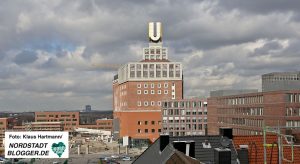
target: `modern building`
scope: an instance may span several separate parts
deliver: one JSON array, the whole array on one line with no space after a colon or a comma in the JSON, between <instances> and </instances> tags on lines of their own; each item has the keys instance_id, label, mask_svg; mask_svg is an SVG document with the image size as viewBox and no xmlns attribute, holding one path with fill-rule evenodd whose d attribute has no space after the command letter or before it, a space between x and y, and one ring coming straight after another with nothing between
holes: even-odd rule
<instances>
[{"instance_id":1,"label":"modern building","mask_svg":"<svg viewBox=\"0 0 300 164\"><path fill-rule=\"evenodd\" d=\"M64 130L64 126L63 122L29 122L31 123L26 123L23 125L19 126L15 126L13 127L13 131L62 131Z\"/></svg>"},{"instance_id":2,"label":"modern building","mask_svg":"<svg viewBox=\"0 0 300 164\"><path fill-rule=\"evenodd\" d=\"M95 124L85 124L79 125L79 128L93 129L104 130L108 131L112 131L113 127L113 119L101 118L103 119L97 119L95 122Z\"/></svg>"},{"instance_id":3,"label":"modern building","mask_svg":"<svg viewBox=\"0 0 300 164\"><path fill-rule=\"evenodd\" d=\"M120 138L126 136L128 136L134 139L144 139L153 141L158 138L161 131L161 103L163 100L174 99L182 99L183 94L182 65L180 62L171 62L168 57L168 49L162 45L162 30L160 22L155 23L151 22L149 25L149 47L143 48L143 59L138 62L130 62L122 66L118 70L118 74L114 76L113 85L113 97L114 127L114 137ZM155 30L157 34L153 34ZM115 126L115 122L119 124Z\"/></svg>"},{"instance_id":4,"label":"modern building","mask_svg":"<svg viewBox=\"0 0 300 164\"><path fill-rule=\"evenodd\" d=\"M300 88L300 73L299 71L297 72L278 72L270 73L262 75L262 90L263 92L281 90L299 90Z\"/></svg>"},{"instance_id":5,"label":"modern building","mask_svg":"<svg viewBox=\"0 0 300 164\"><path fill-rule=\"evenodd\" d=\"M233 127L233 135L257 135L262 134L263 126L276 127L288 127L284 129L292 129L292 133L298 134L297 129L293 129L293 127L300 127L300 90L293 90L287 91L281 90L283 91L262 92L242 94L228 96L224 96L214 97L208 98L208 111L209 111L207 116L208 120L208 134L219 134L219 127Z\"/></svg>"},{"instance_id":6,"label":"modern building","mask_svg":"<svg viewBox=\"0 0 300 164\"><path fill-rule=\"evenodd\" d=\"M4 145L5 131L9 130L13 128L13 124L14 120L13 118L0 118L0 154L3 155L4 153Z\"/></svg>"},{"instance_id":7,"label":"modern building","mask_svg":"<svg viewBox=\"0 0 300 164\"><path fill-rule=\"evenodd\" d=\"M92 110L91 105L86 105L85 108L85 112L91 112Z\"/></svg>"},{"instance_id":8,"label":"modern building","mask_svg":"<svg viewBox=\"0 0 300 164\"><path fill-rule=\"evenodd\" d=\"M79 112L75 112L59 111L47 111L43 112L35 112L35 122L61 122L63 123L64 131L72 131L77 127L79 127Z\"/></svg>"},{"instance_id":9,"label":"modern building","mask_svg":"<svg viewBox=\"0 0 300 164\"><path fill-rule=\"evenodd\" d=\"M193 98L191 99L171 100L167 100L162 102L162 121L163 119L162 126L163 124L162 133L164 134L168 134L171 136L176 136L199 135L205 135L205 129L207 130L207 99Z\"/></svg>"},{"instance_id":10,"label":"modern building","mask_svg":"<svg viewBox=\"0 0 300 164\"><path fill-rule=\"evenodd\" d=\"M96 121L99 119L112 119L113 117L113 112L111 111L99 111L93 110L89 112L85 112L85 111L79 113L79 124L82 125L89 125L96 124Z\"/></svg>"},{"instance_id":11,"label":"modern building","mask_svg":"<svg viewBox=\"0 0 300 164\"><path fill-rule=\"evenodd\" d=\"M252 93L258 92L258 89L231 89L229 90L221 90L211 91L210 93L210 97L226 96L235 95L241 94Z\"/></svg>"}]
</instances>

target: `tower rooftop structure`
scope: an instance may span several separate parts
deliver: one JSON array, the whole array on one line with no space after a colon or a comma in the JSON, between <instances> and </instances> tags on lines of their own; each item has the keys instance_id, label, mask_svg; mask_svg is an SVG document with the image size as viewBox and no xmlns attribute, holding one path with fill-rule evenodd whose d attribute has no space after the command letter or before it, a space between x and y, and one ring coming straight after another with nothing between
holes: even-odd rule
<instances>
[{"instance_id":1,"label":"tower rooftop structure","mask_svg":"<svg viewBox=\"0 0 300 164\"><path fill-rule=\"evenodd\" d=\"M125 64L118 69L118 74L114 76L113 85L113 91L114 129L116 138L124 137L128 136L134 139L149 139L153 141L158 137L162 127L161 107L161 103L163 100L174 99L181 99L183 94L182 69L182 64L179 62L173 62L168 59L168 48L163 47L162 36L162 24L159 22L150 22L148 27L148 37L149 43L148 47L143 48L142 60L135 62L129 62Z\"/></svg>"}]
</instances>

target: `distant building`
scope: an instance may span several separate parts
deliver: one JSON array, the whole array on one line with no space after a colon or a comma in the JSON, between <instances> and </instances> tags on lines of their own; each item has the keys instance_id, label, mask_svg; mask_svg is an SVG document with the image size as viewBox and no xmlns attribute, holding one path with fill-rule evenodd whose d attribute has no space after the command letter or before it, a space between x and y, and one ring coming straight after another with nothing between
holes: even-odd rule
<instances>
[{"instance_id":1,"label":"distant building","mask_svg":"<svg viewBox=\"0 0 300 164\"><path fill-rule=\"evenodd\" d=\"M48 111L44 112L35 112L35 122L61 122L63 123L64 131L72 131L77 127L79 126L79 112L75 112L59 111Z\"/></svg>"},{"instance_id":2,"label":"distant building","mask_svg":"<svg viewBox=\"0 0 300 164\"><path fill-rule=\"evenodd\" d=\"M236 89L233 89L229 90L221 90L211 91L210 93L210 97L225 96L235 95L240 94L253 93L258 92L258 89L238 89L240 90Z\"/></svg>"},{"instance_id":3,"label":"distant building","mask_svg":"<svg viewBox=\"0 0 300 164\"><path fill-rule=\"evenodd\" d=\"M171 62L168 58L168 49L162 45L162 31L160 22L155 23L151 22L149 25L149 47L143 48L143 60L139 62L131 62L124 65L118 69L118 74L114 76L113 85L113 102L114 118L119 125L114 125L118 129L114 129L114 137L121 138L124 136L128 136L134 139L149 140L153 141L156 140L161 132L161 101L169 99L182 99L183 93L183 85L182 64L179 62ZM155 30L157 34L153 34Z\"/></svg>"},{"instance_id":4,"label":"distant building","mask_svg":"<svg viewBox=\"0 0 300 164\"><path fill-rule=\"evenodd\" d=\"M300 90L292 90L288 91L284 91L262 92L242 94L226 96L221 96L208 98L208 134L219 134L219 127L233 127L233 135L257 135L262 134L262 130L264 125L274 127L281 126L290 128L295 127L300 127ZM292 133L298 133L295 128Z\"/></svg>"},{"instance_id":5,"label":"distant building","mask_svg":"<svg viewBox=\"0 0 300 164\"><path fill-rule=\"evenodd\" d=\"M91 105L86 105L85 108L85 112L91 112L92 110Z\"/></svg>"},{"instance_id":6,"label":"distant building","mask_svg":"<svg viewBox=\"0 0 300 164\"><path fill-rule=\"evenodd\" d=\"M112 119L113 117L113 112L111 111L100 111L92 110L94 111L86 112L80 112L79 115L79 119L80 123L78 124L83 125L89 125L96 124L96 121L99 119Z\"/></svg>"},{"instance_id":7,"label":"distant building","mask_svg":"<svg viewBox=\"0 0 300 164\"><path fill-rule=\"evenodd\" d=\"M286 90L296 90L300 89L300 73L299 71L297 72L278 72L270 73L262 75L262 91L265 92L269 91Z\"/></svg>"},{"instance_id":8,"label":"distant building","mask_svg":"<svg viewBox=\"0 0 300 164\"><path fill-rule=\"evenodd\" d=\"M168 134L171 136L176 136L199 135L203 135L205 134L205 130L207 127L207 99L191 98L193 99L171 100L163 101L162 104L162 116L163 124L162 122L163 128L162 133L164 134Z\"/></svg>"},{"instance_id":9,"label":"distant building","mask_svg":"<svg viewBox=\"0 0 300 164\"><path fill-rule=\"evenodd\" d=\"M12 129L13 128L13 124L14 120L13 118L0 118L0 154L2 154L3 156L4 152L4 141L3 143L5 136L5 131L8 130Z\"/></svg>"},{"instance_id":10,"label":"distant building","mask_svg":"<svg viewBox=\"0 0 300 164\"><path fill-rule=\"evenodd\" d=\"M64 124L61 122L31 122L29 123L25 123L24 125L20 126L15 126L13 127L13 131L63 131L64 129Z\"/></svg>"},{"instance_id":11,"label":"distant building","mask_svg":"<svg viewBox=\"0 0 300 164\"><path fill-rule=\"evenodd\" d=\"M94 129L101 130L112 131L113 127L113 120L111 119L103 118L101 119L97 119L95 122L95 124L87 124L79 125L79 128Z\"/></svg>"}]
</instances>

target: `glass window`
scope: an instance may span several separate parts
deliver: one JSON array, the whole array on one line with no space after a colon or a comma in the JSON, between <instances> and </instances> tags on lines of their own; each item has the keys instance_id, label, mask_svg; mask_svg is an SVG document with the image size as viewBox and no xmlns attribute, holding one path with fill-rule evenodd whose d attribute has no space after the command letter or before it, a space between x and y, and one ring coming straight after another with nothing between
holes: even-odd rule
<instances>
[{"instance_id":1,"label":"glass window","mask_svg":"<svg viewBox=\"0 0 300 164\"><path fill-rule=\"evenodd\" d=\"M151 106L154 106L155 104L155 102L153 101L151 101Z\"/></svg>"},{"instance_id":2,"label":"glass window","mask_svg":"<svg viewBox=\"0 0 300 164\"><path fill-rule=\"evenodd\" d=\"M164 83L164 88L168 88L168 83Z\"/></svg>"},{"instance_id":3,"label":"glass window","mask_svg":"<svg viewBox=\"0 0 300 164\"><path fill-rule=\"evenodd\" d=\"M151 88L154 88L155 84L154 86L154 83L151 83Z\"/></svg>"},{"instance_id":4,"label":"glass window","mask_svg":"<svg viewBox=\"0 0 300 164\"><path fill-rule=\"evenodd\" d=\"M161 101L158 101L157 104L159 106L161 106ZM300 115L300 114L299 113L299 115Z\"/></svg>"},{"instance_id":5,"label":"glass window","mask_svg":"<svg viewBox=\"0 0 300 164\"><path fill-rule=\"evenodd\" d=\"M148 101L144 101L144 106L148 106Z\"/></svg>"},{"instance_id":6,"label":"glass window","mask_svg":"<svg viewBox=\"0 0 300 164\"><path fill-rule=\"evenodd\" d=\"M161 84L160 83L156 85L158 86L156 87L161 88Z\"/></svg>"},{"instance_id":7,"label":"glass window","mask_svg":"<svg viewBox=\"0 0 300 164\"><path fill-rule=\"evenodd\" d=\"M164 94L168 94L168 90L164 90Z\"/></svg>"}]
</instances>

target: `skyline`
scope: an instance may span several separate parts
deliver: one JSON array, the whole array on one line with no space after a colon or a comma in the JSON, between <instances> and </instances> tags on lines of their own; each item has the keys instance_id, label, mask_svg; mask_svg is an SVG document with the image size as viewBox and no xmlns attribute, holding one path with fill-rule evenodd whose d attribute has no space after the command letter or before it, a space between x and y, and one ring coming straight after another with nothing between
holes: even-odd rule
<instances>
[{"instance_id":1,"label":"skyline","mask_svg":"<svg viewBox=\"0 0 300 164\"><path fill-rule=\"evenodd\" d=\"M133 1L82 1L78 0L70 2L58 0L54 1L0 1L0 111L12 110L17 112L26 111L53 110L76 110L90 104L95 110L112 110L112 80L117 71L113 66L124 64L128 62L142 60L142 48L148 46L147 31L148 22L155 21L163 22L163 45L168 48L170 61L183 62L184 88L184 96L208 96L210 90L225 89L261 89L261 75L265 73L288 71L300 71L297 65L300 60L300 34L299 30L300 24L300 2L296 1L283 2L278 0L258 1L202 1Z\"/></svg>"}]
</instances>

